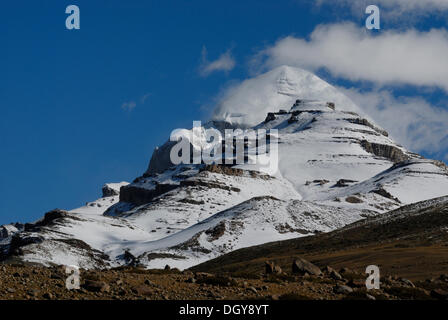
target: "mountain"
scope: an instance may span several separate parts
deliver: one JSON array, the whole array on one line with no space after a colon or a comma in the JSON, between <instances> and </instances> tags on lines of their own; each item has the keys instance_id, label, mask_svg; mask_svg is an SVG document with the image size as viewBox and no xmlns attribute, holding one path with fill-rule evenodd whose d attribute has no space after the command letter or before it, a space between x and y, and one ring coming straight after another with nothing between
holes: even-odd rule
<instances>
[{"instance_id":1,"label":"mountain","mask_svg":"<svg viewBox=\"0 0 448 320\"><path fill-rule=\"evenodd\" d=\"M288 66L280 66L268 72L242 82L239 86L229 90L215 110L212 117L214 120L223 121L234 124L248 126L254 126L263 121L267 113L281 109L288 109L294 104L297 99L331 101L337 104L343 111L350 111L362 114L361 109L356 106L353 102L335 88L315 75L311 73L301 69Z\"/></svg>"},{"instance_id":2,"label":"mountain","mask_svg":"<svg viewBox=\"0 0 448 320\"><path fill-rule=\"evenodd\" d=\"M46 264L74 264L85 268L110 267L128 264L141 264L149 268L160 268L168 264L173 267L187 268L235 250L269 242L319 234L332 231L366 218L381 215L406 205L446 195L448 188L448 169L443 162L426 159L407 150L392 140L386 131L363 114L362 110L325 81L303 70L289 67L280 67L258 77L247 80L218 106L213 119L202 128L177 131L178 137L187 139L189 147L193 150L214 146L203 137L206 128L217 128L225 138L225 129L278 130L269 139L270 156L275 155L274 138L278 139L278 160L273 168L247 162L234 165L172 164L169 153L176 142L169 141L155 150L145 173L130 183L110 184L103 186L103 197L80 208L69 211L55 210L48 213L39 221L23 225L0 226L0 259L7 261L21 261ZM254 153L254 143L247 141L246 155L249 160Z\"/></svg>"}]
</instances>

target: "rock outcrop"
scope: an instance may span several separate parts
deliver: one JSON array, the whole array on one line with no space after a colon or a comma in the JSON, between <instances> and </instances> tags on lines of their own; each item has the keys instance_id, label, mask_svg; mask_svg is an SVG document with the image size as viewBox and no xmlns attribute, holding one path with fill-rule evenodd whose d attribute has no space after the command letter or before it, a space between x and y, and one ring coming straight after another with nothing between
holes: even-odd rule
<instances>
[{"instance_id":1,"label":"rock outcrop","mask_svg":"<svg viewBox=\"0 0 448 320\"><path fill-rule=\"evenodd\" d=\"M322 273L320 269L320 268L308 261L302 258L298 258L296 259L295 259L292 265L292 273L304 274L307 273L311 275L321 275Z\"/></svg>"},{"instance_id":2,"label":"rock outcrop","mask_svg":"<svg viewBox=\"0 0 448 320\"><path fill-rule=\"evenodd\" d=\"M410 157L404 153L400 149L396 147L391 145L379 144L370 142L366 140L361 140L360 144L366 151L379 157L382 157L390 160L396 163L409 159Z\"/></svg>"}]
</instances>

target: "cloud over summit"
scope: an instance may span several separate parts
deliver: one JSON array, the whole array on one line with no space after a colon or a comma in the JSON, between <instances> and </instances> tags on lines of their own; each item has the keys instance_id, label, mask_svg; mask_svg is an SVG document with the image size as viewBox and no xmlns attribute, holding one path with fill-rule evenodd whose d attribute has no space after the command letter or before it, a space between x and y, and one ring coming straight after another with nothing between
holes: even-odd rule
<instances>
[{"instance_id":1,"label":"cloud over summit","mask_svg":"<svg viewBox=\"0 0 448 320\"><path fill-rule=\"evenodd\" d=\"M341 23L317 26L308 39L289 36L279 40L273 45L264 49L258 53L255 61L263 61L264 66L271 68L284 64L316 71L321 68L328 70L333 76L352 81L369 81L381 86L388 85L409 85L438 87L448 92L448 32L444 29L434 29L424 32L413 29L402 31L381 31L377 36L362 27L358 27L352 23Z\"/></svg>"}]
</instances>

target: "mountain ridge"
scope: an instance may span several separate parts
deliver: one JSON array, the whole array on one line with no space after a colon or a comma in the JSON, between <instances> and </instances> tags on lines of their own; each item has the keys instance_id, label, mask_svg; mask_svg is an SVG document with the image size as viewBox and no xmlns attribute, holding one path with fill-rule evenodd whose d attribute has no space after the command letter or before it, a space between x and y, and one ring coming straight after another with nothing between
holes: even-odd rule
<instances>
[{"instance_id":1,"label":"mountain ridge","mask_svg":"<svg viewBox=\"0 0 448 320\"><path fill-rule=\"evenodd\" d=\"M129 264L141 264L148 268L163 268L166 264L183 269L238 249L277 240L283 240L329 232L366 218L384 214L405 205L446 195L448 188L448 168L441 162L427 159L407 150L392 140L384 129L363 115L361 110L333 87L317 77L305 71L288 67L281 67L248 81L249 93L241 99L244 92L234 94L242 104L248 103L247 109L240 107L241 114L248 110L263 119L247 129L278 130L278 165L274 174L255 164L249 163L229 165L182 164L173 165L168 155L175 142L167 142L155 151L146 172L131 183L108 184L103 187L103 197L80 208L69 211L58 210L46 214L43 220L33 224L0 226L0 260L12 259L43 264L73 264L84 268L113 267ZM222 117L210 122L206 126L218 125L218 130L239 127L244 122L227 117L222 106L216 110ZM252 93L251 89L259 92L259 99L247 102ZM188 137L190 130L185 129L181 132ZM317 100L315 95L321 95L323 100ZM326 100L333 97L336 101Z\"/></svg>"}]
</instances>

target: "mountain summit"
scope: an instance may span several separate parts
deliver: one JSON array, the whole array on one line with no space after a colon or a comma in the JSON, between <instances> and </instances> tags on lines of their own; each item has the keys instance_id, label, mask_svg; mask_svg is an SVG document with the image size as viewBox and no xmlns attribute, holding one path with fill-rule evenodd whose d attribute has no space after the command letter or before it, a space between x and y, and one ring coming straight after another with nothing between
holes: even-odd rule
<instances>
[{"instance_id":1,"label":"mountain summit","mask_svg":"<svg viewBox=\"0 0 448 320\"><path fill-rule=\"evenodd\" d=\"M109 184L104 187L103 197L80 208L69 211L56 210L46 213L41 220L23 225L17 224L0 227L0 260L33 262L44 264L70 264L85 268L108 267L123 265L142 265L149 268L161 268L166 265L187 268L237 249L269 242L313 235L338 229L367 217L382 215L405 205L446 195L448 188L448 169L444 163L426 159L405 149L390 138L387 132L362 115L360 109L333 87L310 73L296 68L280 67L265 74L246 81L222 102L209 125L218 124L219 128L245 126L254 129L278 130L278 167L275 174L262 171L256 164L222 165L187 164L173 165L169 156L173 142L167 142L153 153L148 170L130 184Z\"/></svg>"},{"instance_id":2,"label":"mountain summit","mask_svg":"<svg viewBox=\"0 0 448 320\"><path fill-rule=\"evenodd\" d=\"M329 101L335 102L340 110L356 112L361 114L361 110L347 97L332 86L315 75L302 69L288 66L280 66L268 72L244 81L237 87L229 90L217 107L213 115L213 119L241 125L253 126L263 121L266 114L281 109L289 109L297 99Z\"/></svg>"}]
</instances>

